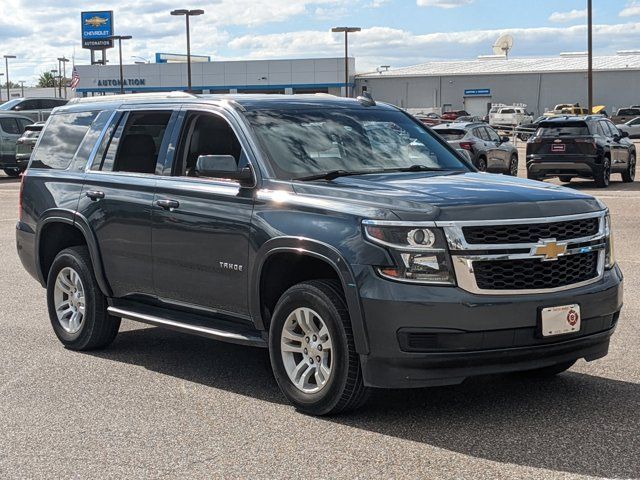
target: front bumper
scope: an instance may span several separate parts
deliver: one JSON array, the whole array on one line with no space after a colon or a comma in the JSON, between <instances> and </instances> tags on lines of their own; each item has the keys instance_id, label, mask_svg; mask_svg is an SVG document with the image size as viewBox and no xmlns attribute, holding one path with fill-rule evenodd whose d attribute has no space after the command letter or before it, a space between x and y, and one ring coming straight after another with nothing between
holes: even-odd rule
<instances>
[{"instance_id":1,"label":"front bumper","mask_svg":"<svg viewBox=\"0 0 640 480\"><path fill-rule=\"evenodd\" d=\"M602 279L587 286L556 293L504 296L476 295L454 287L437 287L403 284L381 279L369 268L361 266L357 275L370 349L369 353L361 356L365 385L382 388L405 388L455 384L470 376L535 369L582 358L594 360L607 354L610 337L615 329L623 299L623 280L619 267L606 271ZM542 338L539 334L539 310L544 307L574 304L580 304L583 319L581 330L578 334Z\"/></svg>"}]
</instances>

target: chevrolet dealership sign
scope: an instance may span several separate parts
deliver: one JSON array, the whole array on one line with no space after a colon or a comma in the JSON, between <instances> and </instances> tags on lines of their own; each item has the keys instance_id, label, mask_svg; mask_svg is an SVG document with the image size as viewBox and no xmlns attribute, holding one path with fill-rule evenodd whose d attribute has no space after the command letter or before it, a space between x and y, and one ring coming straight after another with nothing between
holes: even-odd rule
<instances>
[{"instance_id":1,"label":"chevrolet dealership sign","mask_svg":"<svg viewBox=\"0 0 640 480\"><path fill-rule=\"evenodd\" d=\"M113 47L113 40L110 38L113 34L113 11L100 11L96 12L81 12L82 47L94 50L100 50Z\"/></svg>"}]
</instances>

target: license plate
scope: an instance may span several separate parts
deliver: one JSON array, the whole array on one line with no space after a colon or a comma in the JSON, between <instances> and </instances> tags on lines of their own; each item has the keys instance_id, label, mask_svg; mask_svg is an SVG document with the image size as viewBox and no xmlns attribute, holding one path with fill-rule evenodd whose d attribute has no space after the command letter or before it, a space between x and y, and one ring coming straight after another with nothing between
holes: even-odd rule
<instances>
[{"instance_id":1,"label":"license plate","mask_svg":"<svg viewBox=\"0 0 640 480\"><path fill-rule=\"evenodd\" d=\"M553 144L551 147L552 152L565 152L566 150L566 145L564 144Z\"/></svg>"},{"instance_id":2,"label":"license plate","mask_svg":"<svg viewBox=\"0 0 640 480\"><path fill-rule=\"evenodd\" d=\"M579 304L568 305L546 308L542 309L541 314L541 332L544 337L573 333L579 331L581 326L581 314Z\"/></svg>"}]
</instances>

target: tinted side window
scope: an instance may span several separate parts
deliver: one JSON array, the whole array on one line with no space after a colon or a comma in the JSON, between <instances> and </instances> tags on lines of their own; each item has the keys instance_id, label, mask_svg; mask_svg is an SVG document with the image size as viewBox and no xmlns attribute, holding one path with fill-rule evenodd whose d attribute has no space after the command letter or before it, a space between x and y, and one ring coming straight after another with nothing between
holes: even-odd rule
<instances>
[{"instance_id":1,"label":"tinted side window","mask_svg":"<svg viewBox=\"0 0 640 480\"><path fill-rule=\"evenodd\" d=\"M498 134L492 129L487 127L484 127L491 141L498 142L500 142L500 138Z\"/></svg>"},{"instance_id":2,"label":"tinted side window","mask_svg":"<svg viewBox=\"0 0 640 480\"><path fill-rule=\"evenodd\" d=\"M80 144L96 116L98 112L81 112L79 113L65 113L52 116L43 132L38 146L32 155L30 168L42 168L65 169L69 166Z\"/></svg>"},{"instance_id":3,"label":"tinted side window","mask_svg":"<svg viewBox=\"0 0 640 480\"><path fill-rule=\"evenodd\" d=\"M490 141L490 139L489 135L484 127L481 127L477 129L478 137L486 141Z\"/></svg>"},{"instance_id":4,"label":"tinted side window","mask_svg":"<svg viewBox=\"0 0 640 480\"><path fill-rule=\"evenodd\" d=\"M172 113L168 111L144 111L130 113L125 123L119 125L109 145L100 170L107 170L125 172L155 174L158 158L163 141Z\"/></svg>"},{"instance_id":5,"label":"tinted side window","mask_svg":"<svg viewBox=\"0 0 640 480\"><path fill-rule=\"evenodd\" d=\"M19 125L20 129L20 133L24 133L26 127L29 125L33 124L33 122L29 120L20 118L16 120L17 121Z\"/></svg>"},{"instance_id":6,"label":"tinted side window","mask_svg":"<svg viewBox=\"0 0 640 480\"><path fill-rule=\"evenodd\" d=\"M66 100L44 99L42 101L41 99L41 104L40 108L43 109L52 109L59 106L67 104Z\"/></svg>"},{"instance_id":7,"label":"tinted side window","mask_svg":"<svg viewBox=\"0 0 640 480\"><path fill-rule=\"evenodd\" d=\"M0 127L5 133L10 134L20 134L21 132L18 124L15 118L0 118Z\"/></svg>"},{"instance_id":8,"label":"tinted side window","mask_svg":"<svg viewBox=\"0 0 640 480\"><path fill-rule=\"evenodd\" d=\"M41 108L40 104L40 100L32 99L28 100L26 100L22 102L14 107L14 110L19 111L32 110L36 110Z\"/></svg>"},{"instance_id":9,"label":"tinted side window","mask_svg":"<svg viewBox=\"0 0 640 480\"><path fill-rule=\"evenodd\" d=\"M612 136L616 136L621 134L620 133L617 127L612 123L608 121L605 121L605 123L608 127L610 131Z\"/></svg>"}]
</instances>

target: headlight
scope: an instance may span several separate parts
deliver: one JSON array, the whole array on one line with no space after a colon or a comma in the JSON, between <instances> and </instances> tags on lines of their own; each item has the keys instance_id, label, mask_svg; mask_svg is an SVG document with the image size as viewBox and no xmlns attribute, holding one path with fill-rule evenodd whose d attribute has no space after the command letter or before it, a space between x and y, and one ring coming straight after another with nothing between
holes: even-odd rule
<instances>
[{"instance_id":1,"label":"headlight","mask_svg":"<svg viewBox=\"0 0 640 480\"><path fill-rule=\"evenodd\" d=\"M605 218L606 249L605 250L605 266L608 270L614 267L616 262L615 258L614 237L611 222L611 218L608 213Z\"/></svg>"},{"instance_id":2,"label":"headlight","mask_svg":"<svg viewBox=\"0 0 640 480\"><path fill-rule=\"evenodd\" d=\"M424 227L394 222L372 221L364 220L363 225L366 238L372 242L388 248L395 261L395 267L376 267L377 272L382 276L394 280L415 283L450 285L455 284L445 237L441 229L433 227Z\"/></svg>"}]
</instances>

